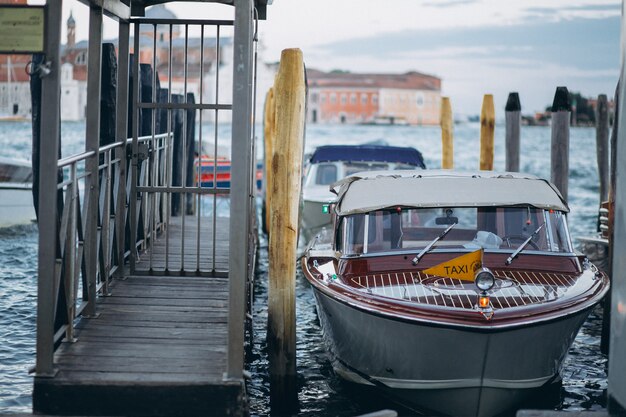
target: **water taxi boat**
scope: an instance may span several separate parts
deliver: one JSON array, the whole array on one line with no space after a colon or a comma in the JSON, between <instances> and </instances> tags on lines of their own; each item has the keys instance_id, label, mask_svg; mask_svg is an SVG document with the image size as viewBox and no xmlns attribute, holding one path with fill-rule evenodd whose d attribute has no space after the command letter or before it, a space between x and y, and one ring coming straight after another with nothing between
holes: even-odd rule
<instances>
[{"instance_id":1,"label":"water taxi boat","mask_svg":"<svg viewBox=\"0 0 626 417\"><path fill-rule=\"evenodd\" d=\"M573 250L566 219L568 205L550 182L529 175L487 172L465 173L440 170L356 173L332 186L339 197L331 209L333 229L316 235L309 244L302 259L302 269L315 294L323 336L337 374L350 381L375 387L403 404L421 412L459 416L494 416L519 408L530 395L559 381L563 360L588 314L610 289L607 276Z\"/></svg>"},{"instance_id":2,"label":"water taxi boat","mask_svg":"<svg viewBox=\"0 0 626 417\"><path fill-rule=\"evenodd\" d=\"M425 169L423 157L419 151L411 147L404 147L390 146L383 144L364 144L362 145L328 145L318 147L308 159L306 164L302 191L302 213L300 217L300 231L303 242L307 242L324 227L330 227L330 221L331 217L326 208L336 197L329 189L329 185L343 178L360 171L378 170Z\"/></svg>"},{"instance_id":3,"label":"water taxi boat","mask_svg":"<svg viewBox=\"0 0 626 417\"><path fill-rule=\"evenodd\" d=\"M36 217L33 204L32 187L32 170L30 162L10 158L0 157L0 227L8 227L21 224L27 224L36 221Z\"/></svg>"}]
</instances>

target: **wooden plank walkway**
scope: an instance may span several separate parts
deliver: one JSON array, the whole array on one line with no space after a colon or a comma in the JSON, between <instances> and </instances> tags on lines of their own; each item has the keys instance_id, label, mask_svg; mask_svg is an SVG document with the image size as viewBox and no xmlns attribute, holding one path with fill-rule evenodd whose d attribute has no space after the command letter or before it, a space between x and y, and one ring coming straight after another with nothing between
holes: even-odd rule
<instances>
[{"instance_id":1,"label":"wooden plank walkway","mask_svg":"<svg viewBox=\"0 0 626 417\"><path fill-rule=\"evenodd\" d=\"M33 407L41 413L72 415L181 416L240 415L245 413L245 387L243 381L227 381L223 376L226 370L228 330L228 279L223 277L174 276L171 272L168 276L136 275L114 281L110 296L98 298L96 318L82 318L77 327L75 343L63 342L55 354L55 362L58 372L54 378L35 377ZM169 230L172 235L180 234L180 223L172 222ZM156 247L153 256L153 262L163 256ZM170 239L170 248L176 250L176 243L181 239ZM228 240L220 239L220 252L225 252L223 246ZM197 223L188 222L186 228L196 227ZM148 259L144 254L140 266ZM220 229L228 231L227 224Z\"/></svg>"},{"instance_id":2,"label":"wooden plank walkway","mask_svg":"<svg viewBox=\"0 0 626 417\"><path fill-rule=\"evenodd\" d=\"M182 229L183 217L171 217L169 227L169 233L158 236L154 243L153 247L141 255L136 267L136 271L141 274L151 272L157 274L167 273L176 275L183 271L187 273L195 273L199 271L203 274L214 274L225 275L228 268L229 218L217 217L216 221L215 250L213 243L213 217L200 217L200 240L198 245L198 218L194 216L185 216L185 232L183 237ZM181 263L184 254L184 269ZM200 255L198 257L198 246Z\"/></svg>"}]
</instances>

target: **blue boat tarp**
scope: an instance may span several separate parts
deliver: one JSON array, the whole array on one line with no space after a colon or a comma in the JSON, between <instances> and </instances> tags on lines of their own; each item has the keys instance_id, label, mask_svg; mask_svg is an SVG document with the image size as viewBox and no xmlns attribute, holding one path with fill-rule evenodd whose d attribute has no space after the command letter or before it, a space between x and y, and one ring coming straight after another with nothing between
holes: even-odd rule
<instances>
[{"instance_id":1,"label":"blue boat tarp","mask_svg":"<svg viewBox=\"0 0 626 417\"><path fill-rule=\"evenodd\" d=\"M328 145L318 147L311 156L310 163L331 162L339 161L360 162L392 162L406 164L426 169L422 155L417 149L410 147L403 147L375 145Z\"/></svg>"}]
</instances>

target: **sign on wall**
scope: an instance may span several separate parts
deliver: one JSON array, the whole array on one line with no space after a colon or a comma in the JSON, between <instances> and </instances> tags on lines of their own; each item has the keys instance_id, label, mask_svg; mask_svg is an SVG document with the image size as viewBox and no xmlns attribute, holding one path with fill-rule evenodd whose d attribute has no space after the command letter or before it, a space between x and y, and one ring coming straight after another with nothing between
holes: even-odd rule
<instances>
[{"instance_id":1,"label":"sign on wall","mask_svg":"<svg viewBox=\"0 0 626 417\"><path fill-rule=\"evenodd\" d=\"M43 52L44 48L45 14L45 10L44 6L13 5L0 5L0 53L30 53Z\"/></svg>"}]
</instances>

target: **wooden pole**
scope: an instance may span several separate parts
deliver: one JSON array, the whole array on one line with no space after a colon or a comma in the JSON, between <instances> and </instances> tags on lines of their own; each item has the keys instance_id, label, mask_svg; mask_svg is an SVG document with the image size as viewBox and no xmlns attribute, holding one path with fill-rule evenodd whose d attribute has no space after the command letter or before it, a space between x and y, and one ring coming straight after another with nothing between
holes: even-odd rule
<instances>
[{"instance_id":1,"label":"wooden pole","mask_svg":"<svg viewBox=\"0 0 626 417\"><path fill-rule=\"evenodd\" d=\"M521 106L518 93L516 92L511 92L509 94L505 108L506 130L505 137L506 157L505 166L505 170L509 172L520 172L520 167L519 157L520 153L520 136L521 114Z\"/></svg>"},{"instance_id":2,"label":"wooden pole","mask_svg":"<svg viewBox=\"0 0 626 417\"><path fill-rule=\"evenodd\" d=\"M298 49L287 49L282 51L279 69L274 86L274 96L276 112L275 125L275 140L270 167L271 177L270 233L269 242L269 283L268 306L268 350L270 377L270 404L273 411L292 411L297 404L296 373L296 325L295 280L296 275L299 201L304 140L306 87L302 52Z\"/></svg>"},{"instance_id":3,"label":"wooden pole","mask_svg":"<svg viewBox=\"0 0 626 417\"><path fill-rule=\"evenodd\" d=\"M493 170L494 148L495 120L495 112L494 108L493 95L489 94L484 94L480 120L481 124L480 137L480 170Z\"/></svg>"},{"instance_id":4,"label":"wooden pole","mask_svg":"<svg viewBox=\"0 0 626 417\"><path fill-rule=\"evenodd\" d=\"M442 97L441 101L440 118L440 122L442 138L442 169L454 169L454 160L453 155L454 151L453 128L453 118L450 100L449 97Z\"/></svg>"},{"instance_id":5,"label":"wooden pole","mask_svg":"<svg viewBox=\"0 0 626 417\"><path fill-rule=\"evenodd\" d=\"M600 188L600 203L607 201L608 197L609 165L609 145L608 141L609 135L608 124L608 102L607 97L604 93L598 96L596 114L596 139L597 155L598 169Z\"/></svg>"},{"instance_id":6,"label":"wooden pole","mask_svg":"<svg viewBox=\"0 0 626 417\"><path fill-rule=\"evenodd\" d=\"M569 128L571 109L568 89L565 87L557 87L552 107L551 155L551 180L560 192L567 202L568 196L569 155Z\"/></svg>"},{"instance_id":7,"label":"wooden pole","mask_svg":"<svg viewBox=\"0 0 626 417\"><path fill-rule=\"evenodd\" d=\"M274 90L272 86L266 94L264 113L264 180L265 196L263 206L262 228L264 233L269 233L270 216L271 190L270 183L271 185L271 158L272 156L275 132L275 113Z\"/></svg>"}]
</instances>

